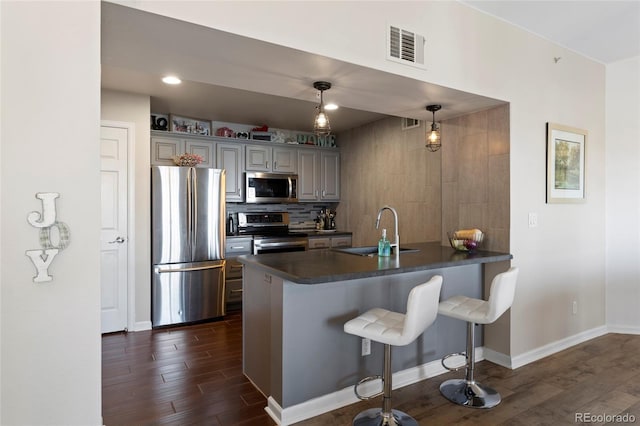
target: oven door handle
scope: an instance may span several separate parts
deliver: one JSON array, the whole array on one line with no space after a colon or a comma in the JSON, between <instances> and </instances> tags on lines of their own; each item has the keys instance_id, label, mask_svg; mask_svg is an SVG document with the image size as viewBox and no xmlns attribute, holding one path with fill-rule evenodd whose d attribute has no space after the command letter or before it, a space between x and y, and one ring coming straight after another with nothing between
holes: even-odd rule
<instances>
[{"instance_id":1,"label":"oven door handle","mask_svg":"<svg viewBox=\"0 0 640 426\"><path fill-rule=\"evenodd\" d=\"M254 246L258 249L278 247L303 247L307 246L307 242L305 241L296 242L292 241L288 241L286 242L282 242L264 243L254 242Z\"/></svg>"}]
</instances>

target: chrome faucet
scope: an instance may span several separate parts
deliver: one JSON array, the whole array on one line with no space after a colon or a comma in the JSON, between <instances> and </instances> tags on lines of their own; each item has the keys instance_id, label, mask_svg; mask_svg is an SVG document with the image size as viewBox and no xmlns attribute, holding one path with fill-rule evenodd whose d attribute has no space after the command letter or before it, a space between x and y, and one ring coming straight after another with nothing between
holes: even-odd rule
<instances>
[{"instance_id":1,"label":"chrome faucet","mask_svg":"<svg viewBox=\"0 0 640 426\"><path fill-rule=\"evenodd\" d=\"M376 229L380 228L379 227L380 219L382 214L384 210L389 210L393 213L395 229L394 230L395 238L394 243L391 244L391 247L396 247L396 254L398 254L400 250L399 244L398 223L398 218L397 211L392 207L385 205L379 210L376 221Z\"/></svg>"}]
</instances>

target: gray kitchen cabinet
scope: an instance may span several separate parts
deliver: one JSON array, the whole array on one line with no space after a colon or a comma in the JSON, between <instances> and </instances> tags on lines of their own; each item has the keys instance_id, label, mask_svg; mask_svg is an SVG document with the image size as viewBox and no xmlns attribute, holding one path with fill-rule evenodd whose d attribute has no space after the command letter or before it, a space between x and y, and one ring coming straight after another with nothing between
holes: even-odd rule
<instances>
[{"instance_id":1,"label":"gray kitchen cabinet","mask_svg":"<svg viewBox=\"0 0 640 426\"><path fill-rule=\"evenodd\" d=\"M252 237L227 237L225 245L225 303L228 310L241 306L243 289L242 286L243 271L242 264L237 260L237 256L251 254L252 250Z\"/></svg>"},{"instance_id":2,"label":"gray kitchen cabinet","mask_svg":"<svg viewBox=\"0 0 640 426\"><path fill-rule=\"evenodd\" d=\"M185 139L185 148L184 152L201 156L203 158L203 162L199 166L201 167L214 168L214 145L212 142L199 140Z\"/></svg>"},{"instance_id":3,"label":"gray kitchen cabinet","mask_svg":"<svg viewBox=\"0 0 640 426\"><path fill-rule=\"evenodd\" d=\"M213 167L214 162L213 143L206 140L176 137L160 136L151 136L151 165L158 166L166 165L171 166L175 166L174 158L182 154L187 153L199 155L204 159L199 167Z\"/></svg>"},{"instance_id":4,"label":"gray kitchen cabinet","mask_svg":"<svg viewBox=\"0 0 640 426\"><path fill-rule=\"evenodd\" d=\"M329 248L346 247L352 247L352 235L340 235L336 236L309 237L308 246L308 250L317 249Z\"/></svg>"},{"instance_id":5,"label":"gray kitchen cabinet","mask_svg":"<svg viewBox=\"0 0 640 426\"><path fill-rule=\"evenodd\" d=\"M173 158L184 152L184 140L177 138L153 136L151 138L151 165L156 166L168 165L173 166L175 165Z\"/></svg>"},{"instance_id":6,"label":"gray kitchen cabinet","mask_svg":"<svg viewBox=\"0 0 640 426\"><path fill-rule=\"evenodd\" d=\"M297 158L295 149L286 147L274 147L258 145L246 145L245 152L245 170L250 171L284 173L296 173L297 169L296 162Z\"/></svg>"},{"instance_id":7,"label":"gray kitchen cabinet","mask_svg":"<svg viewBox=\"0 0 640 426\"><path fill-rule=\"evenodd\" d=\"M244 170L243 165L243 150L244 146L240 144L228 143L216 143L216 167L222 169L226 169L226 202L243 202L243 191L244 183L243 174Z\"/></svg>"},{"instance_id":8,"label":"gray kitchen cabinet","mask_svg":"<svg viewBox=\"0 0 640 426\"><path fill-rule=\"evenodd\" d=\"M298 197L300 201L339 201L340 195L340 156L339 152L324 150L300 149L298 152Z\"/></svg>"}]
</instances>

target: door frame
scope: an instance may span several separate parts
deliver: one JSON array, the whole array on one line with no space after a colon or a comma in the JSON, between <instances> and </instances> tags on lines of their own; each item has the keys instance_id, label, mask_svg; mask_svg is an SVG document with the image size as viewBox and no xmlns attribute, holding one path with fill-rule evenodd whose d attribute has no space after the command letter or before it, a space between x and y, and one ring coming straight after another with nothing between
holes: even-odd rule
<instances>
[{"instance_id":1,"label":"door frame","mask_svg":"<svg viewBox=\"0 0 640 426\"><path fill-rule=\"evenodd\" d=\"M135 266L135 206L135 123L130 122L107 120L101 120L100 127L109 127L122 128L127 130L127 227L127 331L135 331Z\"/></svg>"}]
</instances>

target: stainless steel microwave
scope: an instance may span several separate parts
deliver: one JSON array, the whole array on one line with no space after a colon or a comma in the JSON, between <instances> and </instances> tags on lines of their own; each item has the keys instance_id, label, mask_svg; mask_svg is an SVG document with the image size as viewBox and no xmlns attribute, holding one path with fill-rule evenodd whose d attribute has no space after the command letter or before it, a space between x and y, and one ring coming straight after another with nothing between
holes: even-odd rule
<instances>
[{"instance_id":1,"label":"stainless steel microwave","mask_svg":"<svg viewBox=\"0 0 640 426\"><path fill-rule=\"evenodd\" d=\"M245 191L247 203L293 203L298 202L297 190L298 176L294 174L282 174L251 172L246 172L246 182Z\"/></svg>"}]
</instances>

